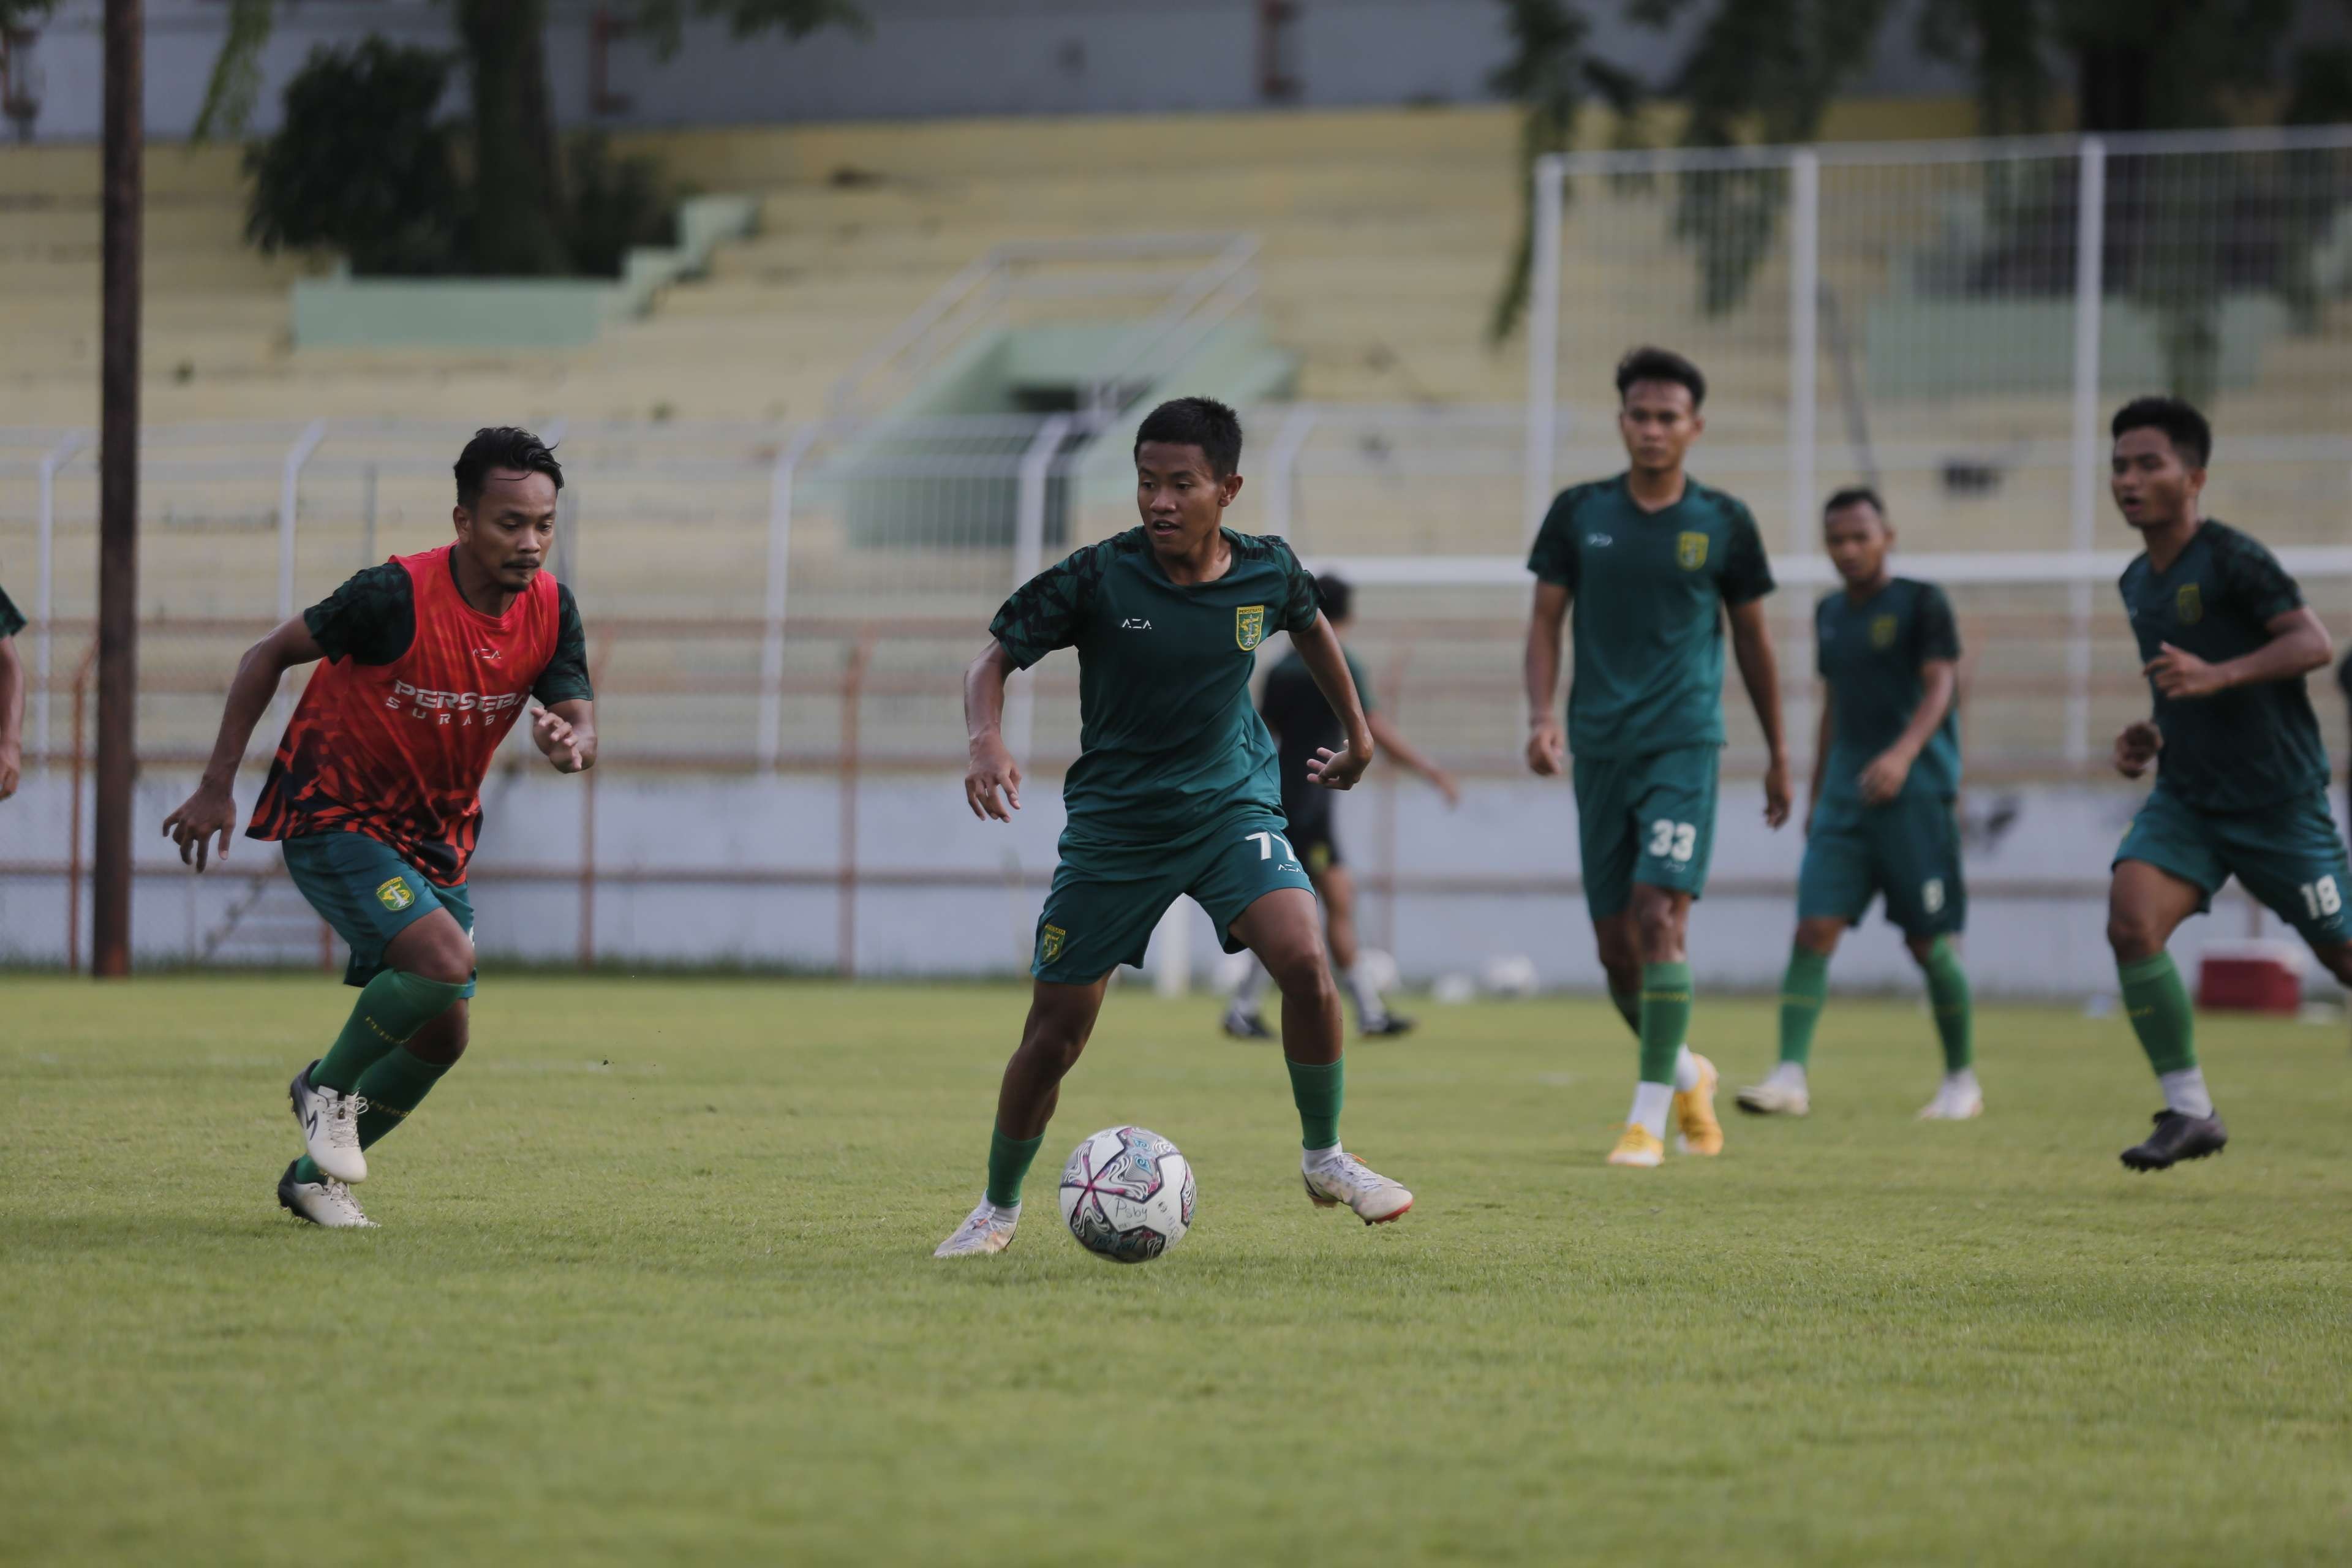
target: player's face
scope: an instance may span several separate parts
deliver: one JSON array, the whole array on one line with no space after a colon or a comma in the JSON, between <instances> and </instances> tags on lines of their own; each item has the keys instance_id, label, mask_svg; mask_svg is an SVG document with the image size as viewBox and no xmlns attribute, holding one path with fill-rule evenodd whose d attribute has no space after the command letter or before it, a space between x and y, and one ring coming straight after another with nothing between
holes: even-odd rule
<instances>
[{"instance_id":1,"label":"player's face","mask_svg":"<svg viewBox=\"0 0 2352 1568\"><path fill-rule=\"evenodd\" d=\"M1857 502L1828 513L1824 524L1825 547L1843 580L1850 584L1861 585L1875 582L1884 570L1885 557L1893 541L1893 532L1874 508L1865 502Z\"/></svg>"},{"instance_id":2,"label":"player's face","mask_svg":"<svg viewBox=\"0 0 2352 1568\"><path fill-rule=\"evenodd\" d=\"M1679 466L1688 447L1704 428L1704 421L1694 403L1689 389L1677 382L1636 381L1623 394L1619 418L1621 435L1633 467L1652 473L1670 470Z\"/></svg>"},{"instance_id":3,"label":"player's face","mask_svg":"<svg viewBox=\"0 0 2352 1568\"><path fill-rule=\"evenodd\" d=\"M1157 552L1181 556L1197 548L1219 528L1223 514L1241 489L1241 476L1216 477L1203 451L1198 446L1146 441L1137 449L1137 498L1140 518Z\"/></svg>"},{"instance_id":4,"label":"player's face","mask_svg":"<svg viewBox=\"0 0 2352 1568\"><path fill-rule=\"evenodd\" d=\"M455 515L459 546L487 575L512 593L527 589L545 563L552 544L556 516L557 492L553 480L543 473L492 469L474 508L458 508Z\"/></svg>"},{"instance_id":5,"label":"player's face","mask_svg":"<svg viewBox=\"0 0 2352 1568\"><path fill-rule=\"evenodd\" d=\"M2205 479L2205 469L2187 466L2165 432L2150 427L2130 429L2116 438L2111 457L2111 492L2126 523L2138 530L2159 527L2192 515Z\"/></svg>"}]
</instances>

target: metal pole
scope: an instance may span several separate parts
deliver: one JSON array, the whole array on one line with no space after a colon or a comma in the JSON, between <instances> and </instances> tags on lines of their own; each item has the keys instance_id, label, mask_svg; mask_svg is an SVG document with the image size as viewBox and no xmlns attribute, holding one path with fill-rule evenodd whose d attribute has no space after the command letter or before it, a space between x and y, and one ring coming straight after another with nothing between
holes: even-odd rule
<instances>
[{"instance_id":1,"label":"metal pole","mask_svg":"<svg viewBox=\"0 0 2352 1568\"><path fill-rule=\"evenodd\" d=\"M1041 572L1050 466L1076 421L1072 414L1056 414L1044 420L1019 464L1013 559L1013 587L1016 591ZM1034 731L1034 682L1028 678L1008 692L1003 729L1008 751L1024 771L1028 764Z\"/></svg>"},{"instance_id":2,"label":"metal pole","mask_svg":"<svg viewBox=\"0 0 2352 1568\"><path fill-rule=\"evenodd\" d=\"M295 552L299 477L302 468L326 435L325 421L314 420L306 426L283 459L278 512L278 574L277 618L282 623L295 614Z\"/></svg>"},{"instance_id":3,"label":"metal pole","mask_svg":"<svg viewBox=\"0 0 2352 1568\"><path fill-rule=\"evenodd\" d=\"M1297 480L1296 470L1298 458L1319 417L1319 411L1311 405L1294 405L1279 429L1268 455L1268 498L1266 505L1267 532L1286 539L1297 548Z\"/></svg>"},{"instance_id":4,"label":"metal pole","mask_svg":"<svg viewBox=\"0 0 2352 1568\"><path fill-rule=\"evenodd\" d=\"M128 975L131 957L131 839L137 683L138 488L143 174L143 0L107 0L104 22L104 86L100 490L98 616L99 709L93 913L93 973L100 978Z\"/></svg>"},{"instance_id":5,"label":"metal pole","mask_svg":"<svg viewBox=\"0 0 2352 1568\"><path fill-rule=\"evenodd\" d=\"M824 427L813 424L801 427L782 448L772 468L761 671L761 706L758 724L758 753L763 769L773 772L781 753L784 630L788 591L790 542L796 470Z\"/></svg>"},{"instance_id":6,"label":"metal pole","mask_svg":"<svg viewBox=\"0 0 2352 1568\"><path fill-rule=\"evenodd\" d=\"M36 646L35 722L37 742L45 773L50 765L50 686L54 648L54 577L55 477L65 463L88 442L87 432L71 432L42 456L38 469L38 569L37 593L37 614L41 628Z\"/></svg>"},{"instance_id":7,"label":"metal pole","mask_svg":"<svg viewBox=\"0 0 2352 1568\"><path fill-rule=\"evenodd\" d=\"M375 556L379 471L377 464L370 463L363 468L362 513L362 537L359 565L362 569L377 563Z\"/></svg>"},{"instance_id":8,"label":"metal pole","mask_svg":"<svg viewBox=\"0 0 2352 1568\"><path fill-rule=\"evenodd\" d=\"M1788 544L1793 556L1811 549L1816 495L1820 270L1820 163L1818 152L1804 148L1793 153L1790 163L1790 403L1787 437L1789 445ZM1801 673L1811 669L1811 623L1801 595L1782 595L1789 620L1787 637L1791 665ZM1808 749L1790 738L1807 735L1814 726L1811 680L1801 679L1787 711L1783 744L1801 756Z\"/></svg>"},{"instance_id":9,"label":"metal pole","mask_svg":"<svg viewBox=\"0 0 2352 1568\"><path fill-rule=\"evenodd\" d=\"M2073 442L2070 500L2070 544L2078 556L2087 556L2095 543L2095 502L2099 458L2099 380L2101 355L2105 147L2100 137L2084 137L2080 150L2073 362ZM2064 750L2069 763L2082 764L2089 758L2089 685L2091 671L2091 584L2085 562L2077 563L2076 580L2070 584Z\"/></svg>"},{"instance_id":10,"label":"metal pole","mask_svg":"<svg viewBox=\"0 0 2352 1568\"><path fill-rule=\"evenodd\" d=\"M1537 532L1552 500L1554 447L1557 429L1556 399L1559 343L1564 169L1558 153L1538 158L1533 168L1534 218L1531 235L1530 297L1528 321L1528 396L1523 503L1525 527L1529 539Z\"/></svg>"}]
</instances>

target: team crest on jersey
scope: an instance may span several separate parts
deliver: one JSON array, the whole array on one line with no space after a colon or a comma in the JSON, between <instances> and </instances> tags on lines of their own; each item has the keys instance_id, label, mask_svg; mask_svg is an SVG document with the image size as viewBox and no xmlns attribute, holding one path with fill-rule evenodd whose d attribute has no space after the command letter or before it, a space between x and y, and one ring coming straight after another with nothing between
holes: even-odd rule
<instances>
[{"instance_id":1,"label":"team crest on jersey","mask_svg":"<svg viewBox=\"0 0 2352 1568\"><path fill-rule=\"evenodd\" d=\"M1237 607L1236 611L1235 636L1238 647L1244 651L1254 650L1262 643L1265 633L1265 606L1262 605Z\"/></svg>"},{"instance_id":2,"label":"team crest on jersey","mask_svg":"<svg viewBox=\"0 0 2352 1568\"><path fill-rule=\"evenodd\" d=\"M1708 538L1704 532L1685 531L1678 535L1676 549L1676 561L1684 570L1694 571L1703 567L1707 558Z\"/></svg>"},{"instance_id":3,"label":"team crest on jersey","mask_svg":"<svg viewBox=\"0 0 2352 1568\"><path fill-rule=\"evenodd\" d=\"M395 876L381 884L375 890L375 896L387 910L395 912L405 910L416 901L416 895L403 878Z\"/></svg>"},{"instance_id":4,"label":"team crest on jersey","mask_svg":"<svg viewBox=\"0 0 2352 1568\"><path fill-rule=\"evenodd\" d=\"M1874 649L1884 650L1895 646L1898 630L1897 617L1890 614L1874 616L1871 626L1871 643Z\"/></svg>"},{"instance_id":5,"label":"team crest on jersey","mask_svg":"<svg viewBox=\"0 0 2352 1568\"><path fill-rule=\"evenodd\" d=\"M2203 614L2200 587L2198 584L2190 583L2179 587L2176 596L2176 611L2178 622L2184 626L2195 625L2201 621Z\"/></svg>"},{"instance_id":6,"label":"team crest on jersey","mask_svg":"<svg viewBox=\"0 0 2352 1568\"><path fill-rule=\"evenodd\" d=\"M1044 962L1050 962L1057 958L1063 950L1066 938L1066 931L1062 928L1050 924L1043 927L1041 936L1041 955Z\"/></svg>"}]
</instances>

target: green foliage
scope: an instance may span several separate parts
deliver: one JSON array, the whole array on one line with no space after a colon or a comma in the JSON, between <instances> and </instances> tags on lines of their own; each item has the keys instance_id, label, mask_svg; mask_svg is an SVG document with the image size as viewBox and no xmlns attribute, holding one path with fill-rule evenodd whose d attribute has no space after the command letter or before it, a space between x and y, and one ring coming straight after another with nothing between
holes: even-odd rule
<instances>
[{"instance_id":1,"label":"green foliage","mask_svg":"<svg viewBox=\"0 0 2352 1568\"><path fill-rule=\"evenodd\" d=\"M260 87L260 52L274 29L275 0L228 0L227 31L208 79L204 99L191 133L192 142L204 142L217 135L240 136L249 126Z\"/></svg>"},{"instance_id":2,"label":"green foliage","mask_svg":"<svg viewBox=\"0 0 2352 1568\"><path fill-rule=\"evenodd\" d=\"M56 0L0 0L0 28L28 28L46 18L54 8Z\"/></svg>"},{"instance_id":3,"label":"green foliage","mask_svg":"<svg viewBox=\"0 0 2352 1568\"><path fill-rule=\"evenodd\" d=\"M635 0L627 12L631 26L652 39L656 54L666 60L679 48L688 17L724 19L734 37L740 38L775 30L794 40L827 26L838 26L861 36L869 30L866 16L851 0Z\"/></svg>"},{"instance_id":4,"label":"green foliage","mask_svg":"<svg viewBox=\"0 0 2352 1568\"><path fill-rule=\"evenodd\" d=\"M278 133L248 149L244 164L251 179L247 236L264 251L325 246L342 251L362 274L416 275L451 270L461 254L455 223L461 207L447 129L435 121L451 68L449 56L371 38L350 49L318 47L286 89L284 122Z\"/></svg>"},{"instance_id":5,"label":"green foliage","mask_svg":"<svg viewBox=\"0 0 2352 1568\"><path fill-rule=\"evenodd\" d=\"M615 158L602 132L591 132L575 136L568 149L564 237L576 274L618 278L630 247L671 243L675 237L675 216L664 200L657 164L648 157Z\"/></svg>"}]
</instances>

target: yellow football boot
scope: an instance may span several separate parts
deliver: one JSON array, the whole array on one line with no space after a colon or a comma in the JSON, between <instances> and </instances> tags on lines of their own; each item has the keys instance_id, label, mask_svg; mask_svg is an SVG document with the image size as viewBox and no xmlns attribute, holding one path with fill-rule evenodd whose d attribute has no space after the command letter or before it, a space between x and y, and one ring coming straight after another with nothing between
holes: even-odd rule
<instances>
[{"instance_id":1,"label":"yellow football boot","mask_svg":"<svg viewBox=\"0 0 2352 1568\"><path fill-rule=\"evenodd\" d=\"M1637 1123L1627 1123L1620 1139L1607 1159L1609 1165L1653 1168L1663 1164L1664 1142Z\"/></svg>"},{"instance_id":2,"label":"yellow football boot","mask_svg":"<svg viewBox=\"0 0 2352 1568\"><path fill-rule=\"evenodd\" d=\"M1673 1100L1673 1112L1678 1130L1677 1152L1708 1157L1719 1154L1724 1145L1724 1132L1712 1103L1720 1077L1709 1059L1694 1052L1690 1055L1700 1074L1698 1085L1687 1091L1676 1091Z\"/></svg>"}]
</instances>

